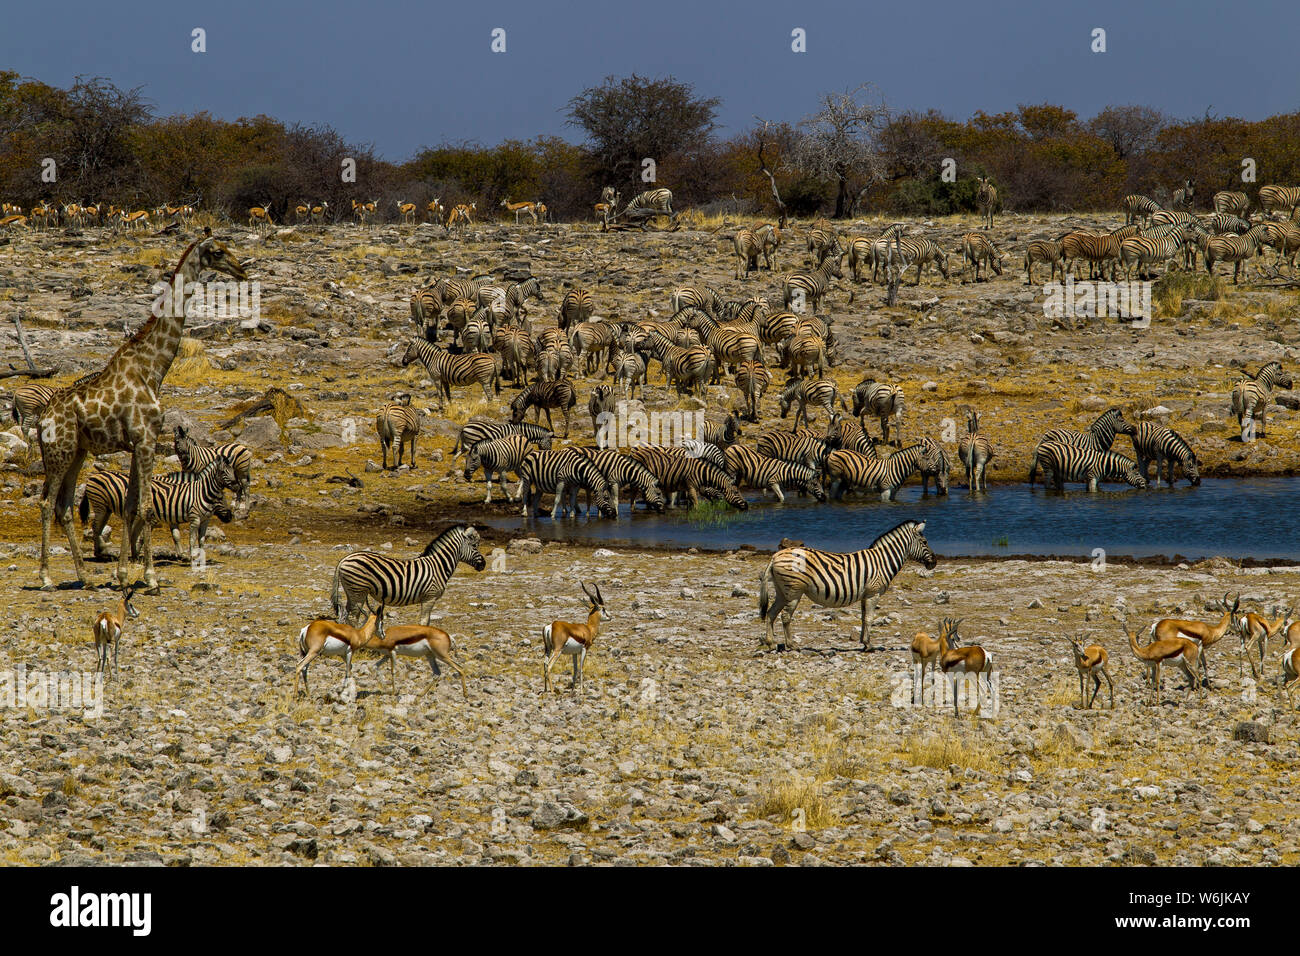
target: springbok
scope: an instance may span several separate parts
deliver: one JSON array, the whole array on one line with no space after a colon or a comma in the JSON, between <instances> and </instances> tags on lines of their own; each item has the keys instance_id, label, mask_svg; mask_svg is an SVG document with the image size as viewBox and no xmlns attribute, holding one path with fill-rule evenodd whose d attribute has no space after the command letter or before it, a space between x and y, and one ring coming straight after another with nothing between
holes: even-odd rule
<instances>
[{"instance_id":1,"label":"springbok","mask_svg":"<svg viewBox=\"0 0 1300 956\"><path fill-rule=\"evenodd\" d=\"M383 623L384 606L380 605L368 618L361 629L326 618L316 619L299 632L299 648L302 659L295 671L294 696L298 697L299 677L309 695L308 667L319 656L343 657L345 661L345 682L350 678L353 652L368 643L376 634L383 638L385 633Z\"/></svg>"},{"instance_id":2,"label":"springbok","mask_svg":"<svg viewBox=\"0 0 1300 956\"><path fill-rule=\"evenodd\" d=\"M1114 709L1113 682L1107 668L1108 660L1108 653L1101 645L1093 644L1083 646L1081 639L1071 639L1069 643L1074 657L1074 664L1078 671L1080 694L1080 706L1090 710L1099 691L1102 677L1106 680L1109 692L1110 709ZM1087 677L1091 677L1094 684L1093 696L1085 701L1085 686Z\"/></svg>"},{"instance_id":3,"label":"springbok","mask_svg":"<svg viewBox=\"0 0 1300 956\"><path fill-rule=\"evenodd\" d=\"M1240 594L1229 608L1227 593L1222 601L1216 603L1215 607L1223 610L1223 616L1217 625L1196 621L1177 619L1161 619L1151 626L1149 633L1152 642L1174 638L1186 638L1196 642L1200 652L1198 656L1202 673L1202 681L1208 688L1208 671L1204 652L1214 645L1226 635L1232 626L1240 604Z\"/></svg>"},{"instance_id":4,"label":"springbok","mask_svg":"<svg viewBox=\"0 0 1300 956\"><path fill-rule=\"evenodd\" d=\"M1158 703L1161 665L1165 660L1176 660L1189 680L1188 691L1200 690L1201 684L1196 668L1200 655L1200 645L1189 637L1176 634L1155 638L1145 647L1138 644L1136 631L1130 630L1126 615L1121 622L1122 629L1135 656L1147 666L1152 692L1153 703Z\"/></svg>"},{"instance_id":5,"label":"springbok","mask_svg":"<svg viewBox=\"0 0 1300 956\"><path fill-rule=\"evenodd\" d=\"M108 672L108 654L110 643L113 650L113 677L119 676L118 657L123 625L128 618L137 618L139 613L132 603L132 597L140 586L137 582L126 587L114 611L103 611L97 617L93 626L93 634L97 657L95 673Z\"/></svg>"},{"instance_id":6,"label":"springbok","mask_svg":"<svg viewBox=\"0 0 1300 956\"><path fill-rule=\"evenodd\" d=\"M545 654L543 695L551 689L551 670L562 654L573 657L573 689L575 693L582 679L582 671L587 652L595 641L601 620L611 620L597 584L593 593L584 581L582 587L591 604L586 623L574 623L556 620L543 628L543 642Z\"/></svg>"}]
</instances>

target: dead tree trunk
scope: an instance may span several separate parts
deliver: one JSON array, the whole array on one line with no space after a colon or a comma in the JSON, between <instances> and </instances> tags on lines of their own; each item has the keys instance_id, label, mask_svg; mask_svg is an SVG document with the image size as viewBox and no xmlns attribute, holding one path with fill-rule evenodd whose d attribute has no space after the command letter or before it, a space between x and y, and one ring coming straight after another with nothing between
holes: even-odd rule
<instances>
[{"instance_id":1,"label":"dead tree trunk","mask_svg":"<svg viewBox=\"0 0 1300 956\"><path fill-rule=\"evenodd\" d=\"M780 196L778 187L773 173L768 169L764 154L766 140L765 133L771 121L761 120L763 125L758 135L758 147L757 154L760 170L769 180L771 190L779 215L778 228L786 229L788 219L786 206Z\"/></svg>"}]
</instances>

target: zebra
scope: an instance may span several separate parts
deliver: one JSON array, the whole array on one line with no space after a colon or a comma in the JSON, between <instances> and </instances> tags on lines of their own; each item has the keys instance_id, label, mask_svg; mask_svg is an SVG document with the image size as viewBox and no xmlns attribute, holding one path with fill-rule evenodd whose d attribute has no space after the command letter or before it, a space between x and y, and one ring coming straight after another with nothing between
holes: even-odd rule
<instances>
[{"instance_id":1,"label":"zebra","mask_svg":"<svg viewBox=\"0 0 1300 956\"><path fill-rule=\"evenodd\" d=\"M715 362L709 349L701 345L687 348L674 345L657 330L646 339L646 350L659 361L664 370L666 380L674 384L679 395L701 393L712 378Z\"/></svg>"},{"instance_id":2,"label":"zebra","mask_svg":"<svg viewBox=\"0 0 1300 956\"><path fill-rule=\"evenodd\" d=\"M1063 275L1072 274L1074 260L1080 258L1086 259L1094 270L1100 270L1100 276L1105 279L1105 263L1114 259L1111 268L1111 281L1115 281L1120 245L1124 238L1137 233L1137 227L1125 226L1126 232L1120 230L1104 235L1079 232L1069 233L1062 237Z\"/></svg>"},{"instance_id":3,"label":"zebra","mask_svg":"<svg viewBox=\"0 0 1300 956\"><path fill-rule=\"evenodd\" d=\"M1122 434L1132 436L1135 432L1135 427L1124 419L1121 409L1113 406L1105 411L1092 422L1085 431L1062 428L1049 429L1039 440L1039 444L1046 442L1055 442L1079 446L1100 452L1109 452L1117 435Z\"/></svg>"},{"instance_id":4,"label":"zebra","mask_svg":"<svg viewBox=\"0 0 1300 956\"><path fill-rule=\"evenodd\" d=\"M480 442L515 434L522 435L542 450L551 450L554 437L553 431L532 423L513 423L488 421L483 419L471 419L460 430L452 450L453 457L463 453L468 455L473 446Z\"/></svg>"},{"instance_id":5,"label":"zebra","mask_svg":"<svg viewBox=\"0 0 1300 956\"><path fill-rule=\"evenodd\" d=\"M800 546L777 551L761 575L758 611L766 630L760 632L760 645L770 648L774 643L774 623L779 614L782 618L784 641L775 645L778 651L795 647L791 631L792 616L805 595L817 606L839 608L861 602L861 645L867 648L871 621L877 602L907 561L914 561L931 571L939 562L923 534L926 524L922 521L905 521L881 535L867 549L846 553L829 552Z\"/></svg>"},{"instance_id":6,"label":"zebra","mask_svg":"<svg viewBox=\"0 0 1300 956\"><path fill-rule=\"evenodd\" d=\"M784 503L785 498L781 485L810 494L819 502L825 501L827 497L817 470L807 466L761 455L751 448L740 445L732 445L726 449L725 455L728 468L734 475L738 487L746 486L770 492L777 498L778 503Z\"/></svg>"},{"instance_id":7,"label":"zebra","mask_svg":"<svg viewBox=\"0 0 1300 956\"><path fill-rule=\"evenodd\" d=\"M571 325L579 324L588 320L594 312L594 299L592 294L589 290L582 288L574 288L566 292L561 301L557 317L557 322L560 329L567 332Z\"/></svg>"},{"instance_id":8,"label":"zebra","mask_svg":"<svg viewBox=\"0 0 1300 956\"><path fill-rule=\"evenodd\" d=\"M609 484L612 506L617 517L620 490L624 486L630 485L636 489L632 502L643 500L648 508L662 514L666 510L666 502L655 475L639 461L615 449L575 448L570 450L589 458ZM571 490L571 505L576 516L577 506L576 498L578 489L575 485ZM591 490L588 490L585 514L589 514L591 509Z\"/></svg>"},{"instance_id":9,"label":"zebra","mask_svg":"<svg viewBox=\"0 0 1300 956\"><path fill-rule=\"evenodd\" d=\"M645 445L632 449L630 454L654 474L662 491L668 496L668 507L675 507L679 494L684 494L692 508L698 504L701 494L708 498L722 497L728 505L742 511L747 510L748 503L727 471L713 462L689 455L681 448L667 448Z\"/></svg>"},{"instance_id":10,"label":"zebra","mask_svg":"<svg viewBox=\"0 0 1300 956\"><path fill-rule=\"evenodd\" d=\"M1266 242L1276 250L1277 254L1274 265L1279 268L1284 257L1294 269L1296 254L1300 249L1300 229L1289 222L1276 222L1270 221L1263 224L1267 233Z\"/></svg>"},{"instance_id":11,"label":"zebra","mask_svg":"<svg viewBox=\"0 0 1300 956\"><path fill-rule=\"evenodd\" d=\"M624 398L635 398L637 385L641 385L644 398L644 387L646 376L646 367L644 359L633 349L625 349L610 361L610 369L614 376L615 383L621 387Z\"/></svg>"},{"instance_id":12,"label":"zebra","mask_svg":"<svg viewBox=\"0 0 1300 956\"><path fill-rule=\"evenodd\" d=\"M1145 480L1152 461L1156 464L1155 487L1159 487L1163 469L1168 487L1174 486L1174 465L1180 464L1191 486L1200 485L1199 463L1189 444L1175 432L1165 426L1143 421L1138 425L1132 437L1138 470Z\"/></svg>"},{"instance_id":13,"label":"zebra","mask_svg":"<svg viewBox=\"0 0 1300 956\"><path fill-rule=\"evenodd\" d=\"M988 177L980 177L976 197L976 201L984 224L983 228L987 230L992 229L994 211L998 198L997 190L991 183Z\"/></svg>"},{"instance_id":14,"label":"zebra","mask_svg":"<svg viewBox=\"0 0 1300 956\"><path fill-rule=\"evenodd\" d=\"M797 406L792 431L797 432L800 422L811 425L811 417L808 411L809 406L824 407L829 415L834 414L838 399L837 388L833 380L794 378L787 382L778 399L782 419L786 418L791 407Z\"/></svg>"},{"instance_id":15,"label":"zebra","mask_svg":"<svg viewBox=\"0 0 1300 956\"><path fill-rule=\"evenodd\" d=\"M528 299L535 299L540 303L544 303L545 299L542 293L540 281L537 277L531 276L521 281L514 282L506 289L505 300L506 310L512 321L518 322L526 318Z\"/></svg>"},{"instance_id":16,"label":"zebra","mask_svg":"<svg viewBox=\"0 0 1300 956\"><path fill-rule=\"evenodd\" d=\"M795 272L786 276L783 287L784 305L785 309L800 313L807 311L815 312L819 310L822 298L828 294L831 278L842 278L841 257L837 255L828 258L814 270L806 272Z\"/></svg>"},{"instance_id":17,"label":"zebra","mask_svg":"<svg viewBox=\"0 0 1300 956\"><path fill-rule=\"evenodd\" d=\"M765 365L760 361L742 362L737 368L735 374L735 385L745 397L746 401L745 417L751 421L757 421L759 417L758 412L760 402L771 382L771 376Z\"/></svg>"},{"instance_id":18,"label":"zebra","mask_svg":"<svg viewBox=\"0 0 1300 956\"><path fill-rule=\"evenodd\" d=\"M771 272L775 266L775 254L782 241L782 237L780 229L776 224L764 223L756 228L753 232L768 271Z\"/></svg>"},{"instance_id":19,"label":"zebra","mask_svg":"<svg viewBox=\"0 0 1300 956\"><path fill-rule=\"evenodd\" d=\"M1233 213L1225 212L1217 212L1201 219L1202 226L1214 234L1234 233L1240 235L1250 230L1251 223L1245 219Z\"/></svg>"},{"instance_id":20,"label":"zebra","mask_svg":"<svg viewBox=\"0 0 1300 956\"><path fill-rule=\"evenodd\" d=\"M533 449L533 442L523 434L515 433L492 439L485 439L473 445L467 453L463 479L469 482L479 467L483 467L486 483L486 496L483 503L490 504L493 476L498 474L509 503L516 499L511 496L506 477L506 472L513 472L519 478L519 469L523 460ZM522 494L522 478L520 478L518 494Z\"/></svg>"},{"instance_id":21,"label":"zebra","mask_svg":"<svg viewBox=\"0 0 1300 956\"><path fill-rule=\"evenodd\" d=\"M929 483L933 478L935 485L935 493L940 496L946 496L948 492L950 465L946 454L940 445L927 437L921 437L918 442L922 449L919 471L922 483L922 495L929 495Z\"/></svg>"},{"instance_id":22,"label":"zebra","mask_svg":"<svg viewBox=\"0 0 1300 956\"><path fill-rule=\"evenodd\" d=\"M987 491L986 471L988 462L992 460L994 456L991 444L987 438L979 434L979 413L971 407L966 413L967 435L958 443L958 455L964 464L968 489L972 494L979 490Z\"/></svg>"},{"instance_id":23,"label":"zebra","mask_svg":"<svg viewBox=\"0 0 1300 956\"><path fill-rule=\"evenodd\" d=\"M678 442L667 447L675 451L679 450L688 456L706 461L720 468L734 480L734 474L726 459L724 447L696 438L682 438Z\"/></svg>"},{"instance_id":24,"label":"zebra","mask_svg":"<svg viewBox=\"0 0 1300 956\"><path fill-rule=\"evenodd\" d=\"M733 445L743 435L738 418L729 413L721 423L706 419L702 424L696 439L724 449Z\"/></svg>"},{"instance_id":25,"label":"zebra","mask_svg":"<svg viewBox=\"0 0 1300 956\"><path fill-rule=\"evenodd\" d=\"M560 410L564 416L565 432L563 437L568 438L570 426L570 414L576 403L576 392L571 382L567 378L553 381L545 381L526 386L510 403L512 424L521 424L529 407L533 409L536 423L540 423L541 414L545 412L548 422L548 429L552 428L551 409Z\"/></svg>"},{"instance_id":26,"label":"zebra","mask_svg":"<svg viewBox=\"0 0 1300 956\"><path fill-rule=\"evenodd\" d=\"M1260 437L1264 437L1267 423L1266 410L1272 399L1273 387L1292 388L1292 377L1285 372L1279 362L1273 361L1263 366L1252 379L1241 381L1234 386L1231 395L1232 412L1237 418L1239 428L1244 438L1248 430L1245 423L1248 418L1251 423L1249 430ZM1256 432L1255 421L1260 423Z\"/></svg>"},{"instance_id":27,"label":"zebra","mask_svg":"<svg viewBox=\"0 0 1300 956\"><path fill-rule=\"evenodd\" d=\"M526 328L521 327L504 327L496 330L493 339L493 350L502 358L501 377L510 379L513 383L518 384L527 378L527 368L535 362L533 343Z\"/></svg>"},{"instance_id":28,"label":"zebra","mask_svg":"<svg viewBox=\"0 0 1300 956\"><path fill-rule=\"evenodd\" d=\"M917 268L917 276L913 286L919 286L923 270L930 262L934 262L945 279L949 279L948 262L948 253L932 240L924 237L899 238L898 243L903 260L899 269L900 282L903 273L914 264Z\"/></svg>"},{"instance_id":29,"label":"zebra","mask_svg":"<svg viewBox=\"0 0 1300 956\"><path fill-rule=\"evenodd\" d=\"M1233 266L1233 281L1236 285L1246 260L1263 254L1262 247L1269 232L1264 224L1253 226L1245 235L1222 235L1209 238L1206 243L1204 259L1207 270L1213 277L1216 262L1231 262Z\"/></svg>"},{"instance_id":30,"label":"zebra","mask_svg":"<svg viewBox=\"0 0 1300 956\"><path fill-rule=\"evenodd\" d=\"M412 322L427 341L433 343L437 342L438 320L443 310L440 287L436 284L416 291L410 296L410 308Z\"/></svg>"},{"instance_id":31,"label":"zebra","mask_svg":"<svg viewBox=\"0 0 1300 956\"><path fill-rule=\"evenodd\" d=\"M974 265L976 282L980 282L980 268L982 263L987 262L992 271L998 276L1002 275L1001 256L988 238L977 232L965 233L962 240L963 258L963 274L968 265Z\"/></svg>"},{"instance_id":32,"label":"zebra","mask_svg":"<svg viewBox=\"0 0 1300 956\"><path fill-rule=\"evenodd\" d=\"M760 435L756 447L757 452L764 456L802 464L808 467L820 469L832 448L825 439L807 430L792 433L781 430Z\"/></svg>"},{"instance_id":33,"label":"zebra","mask_svg":"<svg viewBox=\"0 0 1300 956\"><path fill-rule=\"evenodd\" d=\"M1088 492L1096 492L1100 481L1123 481L1136 488L1146 489L1147 483L1133 460L1117 453L1053 441L1044 441L1037 446L1029 475L1029 483L1032 490L1040 466L1052 473L1052 483L1058 491L1063 490L1065 480L1086 482Z\"/></svg>"},{"instance_id":34,"label":"zebra","mask_svg":"<svg viewBox=\"0 0 1300 956\"><path fill-rule=\"evenodd\" d=\"M1032 272L1033 264L1037 262L1045 262L1049 264L1049 283L1053 280L1059 267L1064 280L1063 245L1060 240L1034 240L1028 243L1024 261L1027 277L1027 284L1032 286Z\"/></svg>"},{"instance_id":35,"label":"zebra","mask_svg":"<svg viewBox=\"0 0 1300 956\"><path fill-rule=\"evenodd\" d=\"M197 473L212 461L219 457L230 462L236 478L235 503L238 508L247 503L251 480L252 453L246 445L236 440L215 445L192 436L183 425L179 424L174 427L174 448L184 473Z\"/></svg>"},{"instance_id":36,"label":"zebra","mask_svg":"<svg viewBox=\"0 0 1300 956\"><path fill-rule=\"evenodd\" d=\"M150 484L152 522L169 526L178 555L181 552L179 527L188 523L190 543L189 552L191 563L197 563L202 552L210 518L215 513L224 524L234 517L224 501L224 489L238 487L233 467L224 457L209 461L197 474L172 480L159 476L152 478ZM95 558L104 558L103 531L110 517L124 515L130 480L129 475L96 470L88 479L78 508L82 524L91 528ZM132 553L137 549L133 539L129 543ZM122 547L127 547L125 527Z\"/></svg>"},{"instance_id":37,"label":"zebra","mask_svg":"<svg viewBox=\"0 0 1300 956\"><path fill-rule=\"evenodd\" d=\"M388 456L390 448L396 443L396 457L393 469L401 467L404 445L409 442L410 448L409 468L413 470L416 466L415 457L415 443L420 431L421 410L411 406L411 397L409 393L403 393L390 402L385 404L380 410L376 419L376 427L381 445L382 463L383 470L388 470Z\"/></svg>"},{"instance_id":38,"label":"zebra","mask_svg":"<svg viewBox=\"0 0 1300 956\"><path fill-rule=\"evenodd\" d=\"M482 387L486 401L491 402L494 388L497 395L501 392L496 356L487 354L453 354L422 339L412 338L400 362L404 368L418 359L428 371L437 395L446 403L451 401L451 387L469 385L476 382Z\"/></svg>"},{"instance_id":39,"label":"zebra","mask_svg":"<svg viewBox=\"0 0 1300 956\"><path fill-rule=\"evenodd\" d=\"M538 512L541 496L545 493L553 493L555 497L551 513L552 520L559 517L564 505L564 491L566 487L572 489L583 488L594 494L598 512L606 518L617 518L617 512L612 503L609 482L592 460L569 449L550 451L535 451L526 456L520 465L518 473L521 479L520 493L523 504L522 515L527 518Z\"/></svg>"},{"instance_id":40,"label":"zebra","mask_svg":"<svg viewBox=\"0 0 1300 956\"><path fill-rule=\"evenodd\" d=\"M591 376L595 369L606 361L609 352L617 341L618 327L612 323L604 321L586 321L573 327L570 334L569 343L575 358L585 357L586 373Z\"/></svg>"},{"instance_id":41,"label":"zebra","mask_svg":"<svg viewBox=\"0 0 1300 956\"><path fill-rule=\"evenodd\" d=\"M670 297L670 305L675 315L686 309L698 309L704 313L710 318L716 320L722 311L724 301L721 296L716 290L691 286L678 288L673 291Z\"/></svg>"},{"instance_id":42,"label":"zebra","mask_svg":"<svg viewBox=\"0 0 1300 956\"><path fill-rule=\"evenodd\" d=\"M666 188L657 188L642 192L629 201L622 211L615 214L614 219L630 216L641 219L643 229L647 227L651 219L660 216L673 216L672 204L672 192Z\"/></svg>"},{"instance_id":43,"label":"zebra","mask_svg":"<svg viewBox=\"0 0 1300 956\"><path fill-rule=\"evenodd\" d=\"M829 256L842 256L842 249L839 236L829 223L817 225L809 231L806 243L806 247L813 260L815 266L821 266Z\"/></svg>"},{"instance_id":44,"label":"zebra","mask_svg":"<svg viewBox=\"0 0 1300 956\"><path fill-rule=\"evenodd\" d=\"M737 257L736 279L748 278L750 272L759 270L758 260L763 250L761 243L753 231L746 229L739 229L733 238L734 249Z\"/></svg>"},{"instance_id":45,"label":"zebra","mask_svg":"<svg viewBox=\"0 0 1300 956\"><path fill-rule=\"evenodd\" d=\"M1259 193L1259 204L1264 214L1269 215L1276 209L1284 212L1293 213L1300 204L1300 187L1286 187L1275 185L1267 185L1260 188Z\"/></svg>"},{"instance_id":46,"label":"zebra","mask_svg":"<svg viewBox=\"0 0 1300 956\"><path fill-rule=\"evenodd\" d=\"M846 449L859 452L870 457L880 457L877 451L875 440L868 435L859 422L844 418L837 413L832 416L827 430L826 441L831 448Z\"/></svg>"},{"instance_id":47,"label":"zebra","mask_svg":"<svg viewBox=\"0 0 1300 956\"><path fill-rule=\"evenodd\" d=\"M1221 191L1214 194L1212 201L1214 212L1218 214L1228 214L1245 219L1248 215L1251 203L1247 194L1243 192Z\"/></svg>"},{"instance_id":48,"label":"zebra","mask_svg":"<svg viewBox=\"0 0 1300 956\"><path fill-rule=\"evenodd\" d=\"M593 430L593 435L600 436L599 422L602 415L608 416L604 421L609 422L615 414L615 403L613 395L613 386L597 385L592 390L588 404L588 410L592 420Z\"/></svg>"},{"instance_id":49,"label":"zebra","mask_svg":"<svg viewBox=\"0 0 1300 956\"><path fill-rule=\"evenodd\" d=\"M466 322L460 333L462 349L467 352L487 353L493 350L495 331L495 322L492 309L488 307L480 307Z\"/></svg>"},{"instance_id":50,"label":"zebra","mask_svg":"<svg viewBox=\"0 0 1300 956\"><path fill-rule=\"evenodd\" d=\"M785 311L766 314L756 318L756 331L763 346L776 345L793 335L801 317L793 312Z\"/></svg>"},{"instance_id":51,"label":"zebra","mask_svg":"<svg viewBox=\"0 0 1300 956\"><path fill-rule=\"evenodd\" d=\"M1156 236L1147 235L1132 237L1123 240L1120 245L1119 263L1125 268L1126 279L1131 280L1134 266L1138 268L1138 279L1148 279L1152 276L1142 268L1157 262L1163 262L1164 273L1169 273L1171 261L1178 257L1186 241L1182 228L1176 227L1170 234Z\"/></svg>"},{"instance_id":52,"label":"zebra","mask_svg":"<svg viewBox=\"0 0 1300 956\"><path fill-rule=\"evenodd\" d=\"M897 490L921 465L923 458L931 458L932 450L921 444L915 444L899 450L885 458L877 458L844 449L837 449L827 454L822 470L832 498L841 499L846 491L853 490L880 491L882 501L894 501Z\"/></svg>"},{"instance_id":53,"label":"zebra","mask_svg":"<svg viewBox=\"0 0 1300 956\"><path fill-rule=\"evenodd\" d=\"M1152 215L1150 222L1151 227L1175 225L1185 225L1195 221L1196 217L1190 212L1174 210L1160 210Z\"/></svg>"},{"instance_id":54,"label":"zebra","mask_svg":"<svg viewBox=\"0 0 1300 956\"><path fill-rule=\"evenodd\" d=\"M725 326L706 324L701 334L704 343L713 353L714 367L714 384L718 383L723 367L732 370L744 361L751 361L761 356L761 344L757 334L743 327Z\"/></svg>"},{"instance_id":55,"label":"zebra","mask_svg":"<svg viewBox=\"0 0 1300 956\"><path fill-rule=\"evenodd\" d=\"M876 382L871 378L867 378L856 385L853 394L852 414L862 420L864 431L866 415L878 417L881 426L884 444L890 444L890 418L894 420L894 443L901 448L902 441L901 434L904 412L904 394L900 386Z\"/></svg>"},{"instance_id":56,"label":"zebra","mask_svg":"<svg viewBox=\"0 0 1300 956\"><path fill-rule=\"evenodd\" d=\"M337 563L330 597L337 623L350 623L357 619L358 613L367 609L371 600L385 607L422 605L421 625L428 626L434 603L441 597L458 564L465 563L478 572L484 569L486 561L479 549L480 535L471 525L459 523L447 528L430 541L418 557L411 559L394 558L369 550L351 552ZM346 608L340 598L340 589L346 600Z\"/></svg>"},{"instance_id":57,"label":"zebra","mask_svg":"<svg viewBox=\"0 0 1300 956\"><path fill-rule=\"evenodd\" d=\"M1195 191L1195 180L1188 179L1184 181L1183 187L1174 191L1172 201L1174 205L1181 206L1190 209L1192 205Z\"/></svg>"},{"instance_id":58,"label":"zebra","mask_svg":"<svg viewBox=\"0 0 1300 956\"><path fill-rule=\"evenodd\" d=\"M1125 196L1122 202L1122 206L1126 214L1126 225L1143 220L1149 221L1151 216L1162 209L1161 205L1154 200L1139 194L1130 194Z\"/></svg>"}]
</instances>

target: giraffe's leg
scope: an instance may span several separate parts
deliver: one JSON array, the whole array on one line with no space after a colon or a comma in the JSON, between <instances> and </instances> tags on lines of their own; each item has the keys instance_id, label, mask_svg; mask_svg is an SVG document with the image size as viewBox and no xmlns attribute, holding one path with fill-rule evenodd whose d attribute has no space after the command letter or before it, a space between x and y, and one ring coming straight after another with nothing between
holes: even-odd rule
<instances>
[{"instance_id":1,"label":"giraffe's leg","mask_svg":"<svg viewBox=\"0 0 1300 956\"><path fill-rule=\"evenodd\" d=\"M151 433L136 442L133 451L131 472L126 501L126 514L125 523L136 530L132 537L139 536L140 552L143 559L145 581L149 590L156 591L158 587L157 577L154 568L152 542L152 497L150 485L154 461L154 437ZM129 568L128 559L124 551L119 563L119 580L125 587Z\"/></svg>"},{"instance_id":2,"label":"giraffe's leg","mask_svg":"<svg viewBox=\"0 0 1300 956\"><path fill-rule=\"evenodd\" d=\"M73 456L67 471L62 474L57 493L53 501L54 511L64 528L79 583L85 583L85 573L84 564L76 532L74 516L74 505L76 485L86 452L79 449Z\"/></svg>"}]
</instances>

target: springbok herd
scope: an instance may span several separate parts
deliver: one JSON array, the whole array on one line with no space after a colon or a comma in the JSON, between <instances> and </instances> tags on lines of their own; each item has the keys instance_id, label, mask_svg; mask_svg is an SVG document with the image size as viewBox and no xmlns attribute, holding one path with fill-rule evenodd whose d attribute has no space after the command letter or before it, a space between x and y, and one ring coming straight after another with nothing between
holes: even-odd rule
<instances>
[{"instance_id":1,"label":"springbok herd","mask_svg":"<svg viewBox=\"0 0 1300 956\"><path fill-rule=\"evenodd\" d=\"M845 237L823 219L802 234L812 265L784 276L779 310L765 294L729 301L707 286L685 286L670 294L671 319L615 322L597 317L598 296L589 288L569 287L549 318L539 314L549 280L536 275L502 287L486 276L441 278L413 291L409 305L414 328L401 360L427 369L435 402L445 408L458 388L478 386L492 404L507 380L516 388L506 420L471 419L456 438L467 481L481 468L490 504L494 477L526 516L539 514L542 495L554 495L551 518L578 514L578 491L605 517L617 520L619 499L657 511L706 498L746 509L745 487L784 497L783 487L822 501L861 491L890 500L913 474L946 496L950 461L940 442L928 436L902 443L905 398L901 387L868 375L846 396L825 373L840 361L834 318L821 310L847 259L854 280L896 283L913 267L917 285L929 263L949 278L949 252L896 223L878 237ZM44 469L40 578L49 589L50 532L56 518L63 527L79 582L86 581L72 509L85 457L129 451L130 474L93 473L79 504L98 556L106 521L116 514L124 525L118 570L122 599L93 622L98 669L108 670L141 588L158 589L151 542L152 525L165 522L180 548L179 528L189 525L191 557L200 555L209 518L232 519L225 491L247 502L252 452L237 441L213 447L177 429L173 439L184 471L174 476L152 475L163 412L159 390L180 346L186 309L150 317L100 370L60 389L28 384L15 391L12 418L38 440ZM407 560L362 550L340 560L334 576L334 614L301 628L294 689L318 656L341 656L350 677L352 654L364 650L395 657L425 658L436 677L444 663L466 680L450 634L429 624L429 613L459 563L485 567L474 527L459 523L437 535L419 556ZM1058 240L1030 242L1023 259L1028 282L1040 261L1066 276L1084 258L1099 276L1149 275L1152 266L1234 264L1234 282L1245 263L1271 248L1294 267L1300 191L1268 186L1259 193L1260 219L1241 194L1216 194L1209 216L1164 209L1142 196L1124 200L1130 222L1106 234L1068 232ZM822 607L861 606L861 644L867 645L876 601L907 562L936 566L921 521L900 523L862 551L840 554L796 545L778 550L760 578L760 646L792 649L791 618L803 597ZM1163 425L1131 423L1113 406L1084 431L1055 427L1041 437L1029 467L1031 487L1041 470L1050 484L1118 482L1145 489L1153 463L1156 483L1174 484L1176 465L1193 486L1200 482L1197 457L1186 440ZM1209 649L1232 632L1255 678L1264 676L1270 642L1284 641L1280 670L1289 699L1298 684L1300 625L1291 608L1245 614L1225 596L1217 624L1166 618L1151 625L1145 645L1126 619L1122 630L1157 694L1164 661L1182 668L1191 690L1203 688ZM709 396L708 386L729 383L742 400L674 443L654 445L633 438L626 452L611 438L610 426L645 389L653 361L679 396ZM194 212L189 205L139 211L75 204L6 210L5 225L143 228L166 217L183 224ZM590 583L585 623L554 622L543 629L543 690L560 656L573 658L573 686L608 614L598 583ZM944 619L935 638L919 632L910 646L913 663L950 674L988 675L992 655L957 638L958 620ZM376 412L384 468L413 465L422 412L404 392ZM1272 390L1292 381L1275 361L1233 388L1232 407L1238 426L1264 437ZM245 265L209 230L185 248L174 273L180 289L210 271L246 280ZM735 232L736 278L776 267L783 231L771 223ZM619 210L619 195L608 189L594 210L606 229L623 219L647 223L673 213L668 189L648 190ZM972 495L983 491L994 446L979 428L980 410L964 406L965 433L956 448ZM1112 684L1104 647L1070 640L1083 706L1092 707L1103 679ZM1004 255L978 230L962 236L963 270L1003 272ZM587 380L594 443L581 448L568 442L581 381ZM793 428L768 430L743 445L743 423L758 423L768 390ZM474 222L474 203L444 211L436 199L423 212L448 230ZM544 203L504 201L504 214L546 222ZM327 203L303 203L289 210L296 220L324 223L332 214ZM421 625L389 626L384 614L412 604L424 608ZM984 230L992 226L998 191L985 179L978 192ZM249 226L273 225L270 203L249 208ZM363 223L379 213L379 203L353 201L353 218ZM414 223L421 210L399 199L394 207L404 223ZM1134 459L1110 450L1119 434L1132 438ZM132 556L144 562L144 581L128 582ZM808 429L819 409L828 415L825 430ZM562 437L553 431L553 412L565 419ZM1190 182L1179 196L1190 206Z\"/></svg>"}]
</instances>

